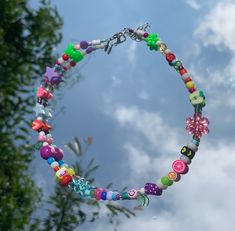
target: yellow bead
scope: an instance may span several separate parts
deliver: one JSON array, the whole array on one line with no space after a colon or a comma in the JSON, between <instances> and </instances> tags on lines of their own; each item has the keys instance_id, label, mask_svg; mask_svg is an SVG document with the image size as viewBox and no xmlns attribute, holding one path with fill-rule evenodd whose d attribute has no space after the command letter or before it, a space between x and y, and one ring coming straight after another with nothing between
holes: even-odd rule
<instances>
[{"instance_id":1,"label":"yellow bead","mask_svg":"<svg viewBox=\"0 0 235 231\"><path fill-rule=\"evenodd\" d=\"M75 174L74 169L70 168L68 169L67 170L68 174L72 176L76 175Z\"/></svg>"},{"instance_id":2,"label":"yellow bead","mask_svg":"<svg viewBox=\"0 0 235 231\"><path fill-rule=\"evenodd\" d=\"M196 87L195 86L194 82L192 81L190 81L186 83L186 87L189 89Z\"/></svg>"}]
</instances>

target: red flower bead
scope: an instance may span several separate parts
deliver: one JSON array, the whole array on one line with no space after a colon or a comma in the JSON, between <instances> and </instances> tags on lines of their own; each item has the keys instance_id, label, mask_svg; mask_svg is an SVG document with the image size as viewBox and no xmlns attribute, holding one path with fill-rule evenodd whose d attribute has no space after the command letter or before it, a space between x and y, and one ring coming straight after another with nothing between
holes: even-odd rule
<instances>
[{"instance_id":1,"label":"red flower bead","mask_svg":"<svg viewBox=\"0 0 235 231\"><path fill-rule=\"evenodd\" d=\"M166 59L170 64L175 58L176 60L176 56L172 53L167 53L166 55Z\"/></svg>"}]
</instances>

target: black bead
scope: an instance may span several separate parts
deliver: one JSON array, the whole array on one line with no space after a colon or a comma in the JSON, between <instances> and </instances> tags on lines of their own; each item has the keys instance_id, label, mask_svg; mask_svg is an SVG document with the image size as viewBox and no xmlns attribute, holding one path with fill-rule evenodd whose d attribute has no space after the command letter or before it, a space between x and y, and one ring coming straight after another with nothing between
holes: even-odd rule
<instances>
[{"instance_id":1,"label":"black bead","mask_svg":"<svg viewBox=\"0 0 235 231\"><path fill-rule=\"evenodd\" d=\"M186 156L191 159L193 159L194 155L195 157L195 152L193 150L186 146L183 146L182 150L181 148L181 154L185 155Z\"/></svg>"}]
</instances>

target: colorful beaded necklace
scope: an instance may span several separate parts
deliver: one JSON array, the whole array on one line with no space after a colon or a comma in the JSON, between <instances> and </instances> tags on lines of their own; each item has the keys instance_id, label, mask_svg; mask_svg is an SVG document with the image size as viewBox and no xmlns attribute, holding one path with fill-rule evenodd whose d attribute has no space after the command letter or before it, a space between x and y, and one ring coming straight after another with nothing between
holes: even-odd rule
<instances>
[{"instance_id":1,"label":"colorful beaded necklace","mask_svg":"<svg viewBox=\"0 0 235 231\"><path fill-rule=\"evenodd\" d=\"M125 28L111 37L103 40L81 41L79 45L70 43L64 53L56 62L54 67L47 67L45 72L43 81L36 91L37 102L35 107L36 117L32 124L32 129L38 132L38 141L40 145L40 154L43 159L47 160L47 162L55 172L56 178L59 184L63 187L67 187L79 194L80 197L89 199L104 200L137 200L141 206L146 206L149 202L148 195L160 196L162 192L175 182L179 181L182 175L186 174L190 170L188 166L197 152L202 134L209 134L208 124L209 125L208 118L202 116L202 109L205 105L205 97L202 91L197 89L193 81L191 76L185 68L180 60L176 58L175 54L168 49L165 43L160 40L157 34L150 34L147 32L149 28L149 24L144 24L135 29ZM180 158L176 160L172 163L172 169L164 176L154 182L148 182L142 188L129 190L124 192L118 192L94 186L83 178L75 174L73 168L68 166L63 160L63 150L57 147L53 142L51 131L52 127L48 123L48 119L52 118L51 110L48 106L48 103L53 96L53 90L62 82L66 72L72 68L87 55L98 49L102 49L109 54L114 46L124 42L128 36L136 42L145 41L150 50L159 51L165 58L169 65L173 67L180 75L185 85L189 92L189 99L194 109L194 117L186 119L186 130L193 135L192 140L187 145L183 146L180 152L181 154Z\"/></svg>"}]
</instances>

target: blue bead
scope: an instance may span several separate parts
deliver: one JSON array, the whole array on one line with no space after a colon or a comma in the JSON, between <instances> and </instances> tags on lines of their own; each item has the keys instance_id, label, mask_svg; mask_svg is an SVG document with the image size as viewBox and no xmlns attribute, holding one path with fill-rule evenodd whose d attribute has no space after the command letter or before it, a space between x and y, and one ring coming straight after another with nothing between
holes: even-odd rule
<instances>
[{"instance_id":1,"label":"blue bead","mask_svg":"<svg viewBox=\"0 0 235 231\"><path fill-rule=\"evenodd\" d=\"M52 157L49 157L47 160L48 164L50 165L56 160Z\"/></svg>"},{"instance_id":2,"label":"blue bead","mask_svg":"<svg viewBox=\"0 0 235 231\"><path fill-rule=\"evenodd\" d=\"M114 192L112 195L112 200L116 201L117 200L116 195L118 194Z\"/></svg>"},{"instance_id":3,"label":"blue bead","mask_svg":"<svg viewBox=\"0 0 235 231\"><path fill-rule=\"evenodd\" d=\"M107 194L106 190L105 192L104 190L101 194L101 198L102 200L106 200Z\"/></svg>"},{"instance_id":4,"label":"blue bead","mask_svg":"<svg viewBox=\"0 0 235 231\"><path fill-rule=\"evenodd\" d=\"M64 161L63 160L59 160L58 163L60 167L62 164L64 164Z\"/></svg>"}]
</instances>

